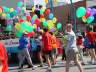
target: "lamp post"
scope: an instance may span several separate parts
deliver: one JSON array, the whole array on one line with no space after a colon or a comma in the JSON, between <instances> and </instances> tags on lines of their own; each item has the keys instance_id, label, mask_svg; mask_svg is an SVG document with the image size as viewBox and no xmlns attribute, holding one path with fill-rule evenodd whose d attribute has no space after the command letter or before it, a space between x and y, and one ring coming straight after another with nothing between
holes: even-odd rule
<instances>
[{"instance_id":1,"label":"lamp post","mask_svg":"<svg viewBox=\"0 0 96 72\"><path fill-rule=\"evenodd\" d=\"M74 32L76 32L76 13L74 5L72 0L70 0L71 6L70 8L71 14L72 19L74 28Z\"/></svg>"}]
</instances>

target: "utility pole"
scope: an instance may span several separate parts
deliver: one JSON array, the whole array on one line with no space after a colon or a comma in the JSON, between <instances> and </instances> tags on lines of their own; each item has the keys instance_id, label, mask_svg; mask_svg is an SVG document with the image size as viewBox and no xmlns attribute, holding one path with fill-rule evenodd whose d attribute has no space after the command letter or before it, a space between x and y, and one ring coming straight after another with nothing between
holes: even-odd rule
<instances>
[{"instance_id":1,"label":"utility pole","mask_svg":"<svg viewBox=\"0 0 96 72\"><path fill-rule=\"evenodd\" d=\"M53 0L49 0L51 11L54 12L53 7Z\"/></svg>"},{"instance_id":2,"label":"utility pole","mask_svg":"<svg viewBox=\"0 0 96 72\"><path fill-rule=\"evenodd\" d=\"M74 28L74 32L76 32L76 13L74 5L72 0L70 0L71 6L70 7L71 15L73 23Z\"/></svg>"}]
</instances>

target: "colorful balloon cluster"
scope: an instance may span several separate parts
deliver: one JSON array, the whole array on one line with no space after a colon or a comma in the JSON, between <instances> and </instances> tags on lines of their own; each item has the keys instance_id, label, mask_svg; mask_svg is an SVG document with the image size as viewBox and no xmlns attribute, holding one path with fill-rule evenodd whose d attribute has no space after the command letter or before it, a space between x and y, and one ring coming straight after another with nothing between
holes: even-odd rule
<instances>
[{"instance_id":1,"label":"colorful balloon cluster","mask_svg":"<svg viewBox=\"0 0 96 72\"><path fill-rule=\"evenodd\" d=\"M57 22L57 18L53 16L55 15L52 13L51 13L50 9L46 9L44 8L40 9L40 19L38 16L35 12L37 10L34 8L32 8L32 12L35 14L31 17L30 13L26 11L23 16L19 19L19 22L15 24L16 34L18 36L20 36L25 32L29 33L28 34L28 36L33 36L35 34L34 31L35 30L44 32L42 31L44 30L41 28L46 27L52 32L53 32L57 29L58 30L62 28L62 24L60 23L57 23ZM49 20L46 19L47 17L48 19ZM56 22L57 24L56 26ZM44 27L41 27L42 26Z\"/></svg>"},{"instance_id":2,"label":"colorful balloon cluster","mask_svg":"<svg viewBox=\"0 0 96 72\"><path fill-rule=\"evenodd\" d=\"M94 20L94 16L96 13L96 9L94 8L89 8L85 9L84 7L79 7L76 12L76 14L78 18L82 18L82 20L84 23L88 23L89 24L93 22Z\"/></svg>"}]
</instances>

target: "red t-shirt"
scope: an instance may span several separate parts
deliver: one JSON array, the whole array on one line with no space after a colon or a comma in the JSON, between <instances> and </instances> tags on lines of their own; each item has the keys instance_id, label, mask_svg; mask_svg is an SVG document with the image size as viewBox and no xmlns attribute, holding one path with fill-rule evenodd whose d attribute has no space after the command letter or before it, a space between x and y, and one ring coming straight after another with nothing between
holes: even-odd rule
<instances>
[{"instance_id":1,"label":"red t-shirt","mask_svg":"<svg viewBox=\"0 0 96 72\"><path fill-rule=\"evenodd\" d=\"M48 33L50 32L47 32L43 34L42 38L44 46L44 49L42 50L47 51L51 51L52 50L51 39L51 34Z\"/></svg>"},{"instance_id":2,"label":"red t-shirt","mask_svg":"<svg viewBox=\"0 0 96 72\"><path fill-rule=\"evenodd\" d=\"M3 65L2 72L8 72L8 68L7 59L7 53L3 43L0 42L0 61L2 61L2 67Z\"/></svg>"},{"instance_id":3,"label":"red t-shirt","mask_svg":"<svg viewBox=\"0 0 96 72\"><path fill-rule=\"evenodd\" d=\"M95 39L96 41L96 32L87 32L87 34L86 35L89 40L92 45Z\"/></svg>"},{"instance_id":4,"label":"red t-shirt","mask_svg":"<svg viewBox=\"0 0 96 72\"><path fill-rule=\"evenodd\" d=\"M78 36L77 41L77 45L82 45L83 43L82 38L79 38Z\"/></svg>"}]
</instances>

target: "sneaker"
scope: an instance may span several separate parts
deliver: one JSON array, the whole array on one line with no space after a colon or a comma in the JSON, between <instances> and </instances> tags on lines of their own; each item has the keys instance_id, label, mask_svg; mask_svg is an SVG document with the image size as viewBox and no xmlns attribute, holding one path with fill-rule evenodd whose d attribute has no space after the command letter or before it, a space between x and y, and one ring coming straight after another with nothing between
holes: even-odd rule
<instances>
[{"instance_id":1,"label":"sneaker","mask_svg":"<svg viewBox=\"0 0 96 72\"><path fill-rule=\"evenodd\" d=\"M96 61L94 61L92 60L91 64L94 65L96 65Z\"/></svg>"},{"instance_id":2,"label":"sneaker","mask_svg":"<svg viewBox=\"0 0 96 72\"><path fill-rule=\"evenodd\" d=\"M47 69L48 72L52 72L52 69L50 68Z\"/></svg>"},{"instance_id":3,"label":"sneaker","mask_svg":"<svg viewBox=\"0 0 96 72\"><path fill-rule=\"evenodd\" d=\"M38 67L38 66L34 66L33 65L32 70L36 70L34 69Z\"/></svg>"},{"instance_id":4,"label":"sneaker","mask_svg":"<svg viewBox=\"0 0 96 72\"><path fill-rule=\"evenodd\" d=\"M23 68L23 64L18 68L21 69Z\"/></svg>"}]
</instances>

